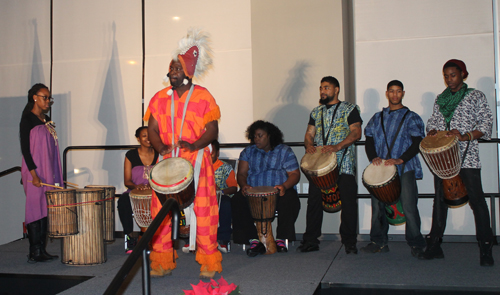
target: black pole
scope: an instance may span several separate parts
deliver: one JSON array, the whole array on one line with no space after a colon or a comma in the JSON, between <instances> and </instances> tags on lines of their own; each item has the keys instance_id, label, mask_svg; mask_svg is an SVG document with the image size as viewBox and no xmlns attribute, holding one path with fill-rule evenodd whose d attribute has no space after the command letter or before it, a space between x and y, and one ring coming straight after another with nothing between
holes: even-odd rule
<instances>
[{"instance_id":1,"label":"black pole","mask_svg":"<svg viewBox=\"0 0 500 295\"><path fill-rule=\"evenodd\" d=\"M151 294L150 281L149 262L149 254L146 248L143 250L142 259L142 280L143 294L149 295Z\"/></svg>"}]
</instances>

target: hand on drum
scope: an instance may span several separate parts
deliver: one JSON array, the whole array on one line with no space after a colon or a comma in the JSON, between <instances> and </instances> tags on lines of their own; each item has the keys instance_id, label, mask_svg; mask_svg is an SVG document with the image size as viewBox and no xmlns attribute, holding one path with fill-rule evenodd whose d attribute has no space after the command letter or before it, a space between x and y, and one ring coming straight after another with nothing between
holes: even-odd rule
<instances>
[{"instance_id":1,"label":"hand on drum","mask_svg":"<svg viewBox=\"0 0 500 295\"><path fill-rule=\"evenodd\" d=\"M404 161L400 159L389 159L385 161L385 166L398 165L403 164Z\"/></svg>"},{"instance_id":2,"label":"hand on drum","mask_svg":"<svg viewBox=\"0 0 500 295\"><path fill-rule=\"evenodd\" d=\"M321 152L324 153L329 153L336 152L340 150L337 145L326 145L325 147L324 145Z\"/></svg>"},{"instance_id":3,"label":"hand on drum","mask_svg":"<svg viewBox=\"0 0 500 295\"><path fill-rule=\"evenodd\" d=\"M171 145L163 145L163 147L159 150L159 154L162 156L163 156L171 152L172 152L172 151L174 147Z\"/></svg>"},{"instance_id":4,"label":"hand on drum","mask_svg":"<svg viewBox=\"0 0 500 295\"><path fill-rule=\"evenodd\" d=\"M186 141L180 140L176 143L176 147L177 146L185 151L189 151L193 152L196 151L194 144L192 144Z\"/></svg>"},{"instance_id":5,"label":"hand on drum","mask_svg":"<svg viewBox=\"0 0 500 295\"><path fill-rule=\"evenodd\" d=\"M448 136L457 136L460 142L461 141L468 141L469 139L466 132L463 136L458 130L454 129L450 131L445 135Z\"/></svg>"},{"instance_id":6,"label":"hand on drum","mask_svg":"<svg viewBox=\"0 0 500 295\"><path fill-rule=\"evenodd\" d=\"M244 185L241 190L243 194L244 195L246 196L247 195L247 191L250 189L251 189L253 188L249 185Z\"/></svg>"},{"instance_id":7,"label":"hand on drum","mask_svg":"<svg viewBox=\"0 0 500 295\"><path fill-rule=\"evenodd\" d=\"M427 134L427 136L432 136L433 137L437 135L437 130L433 129L434 130L430 130Z\"/></svg>"},{"instance_id":8,"label":"hand on drum","mask_svg":"<svg viewBox=\"0 0 500 295\"><path fill-rule=\"evenodd\" d=\"M274 188L279 190L279 195L282 196L285 194L286 190L286 188L282 185L278 185L274 186Z\"/></svg>"},{"instance_id":9,"label":"hand on drum","mask_svg":"<svg viewBox=\"0 0 500 295\"><path fill-rule=\"evenodd\" d=\"M135 188L139 190L143 190L150 189L152 188L148 185L150 184L139 184L141 185L137 185Z\"/></svg>"},{"instance_id":10,"label":"hand on drum","mask_svg":"<svg viewBox=\"0 0 500 295\"><path fill-rule=\"evenodd\" d=\"M316 151L316 147L312 145L307 147L306 148L306 153L310 154L314 154Z\"/></svg>"}]
</instances>

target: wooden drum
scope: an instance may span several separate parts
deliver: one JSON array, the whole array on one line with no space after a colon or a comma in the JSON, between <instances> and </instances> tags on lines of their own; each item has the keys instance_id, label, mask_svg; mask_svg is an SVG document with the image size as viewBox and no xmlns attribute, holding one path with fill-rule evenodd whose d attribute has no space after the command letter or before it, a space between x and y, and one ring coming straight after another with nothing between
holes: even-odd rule
<instances>
[{"instance_id":1,"label":"wooden drum","mask_svg":"<svg viewBox=\"0 0 500 295\"><path fill-rule=\"evenodd\" d=\"M341 202L337 182L339 175L339 170L337 166L337 160L336 153L321 153L323 146L317 146L315 154L305 154L301 161L301 169L308 179L310 181L316 185L321 191L323 200L322 205L325 212L334 213L341 210Z\"/></svg>"},{"instance_id":2,"label":"wooden drum","mask_svg":"<svg viewBox=\"0 0 500 295\"><path fill-rule=\"evenodd\" d=\"M77 234L78 232L77 209L75 204L76 202L76 198L75 189L57 189L53 190L49 190L45 192L47 203L48 212L47 231L49 237L54 237L54 238Z\"/></svg>"},{"instance_id":3,"label":"wooden drum","mask_svg":"<svg viewBox=\"0 0 500 295\"><path fill-rule=\"evenodd\" d=\"M266 254L272 254L277 252L276 243L272 231L272 221L274 220L275 216L277 202L278 190L270 186L259 186L248 189L246 194L252 216L256 224L256 227L260 242L262 242L266 248Z\"/></svg>"},{"instance_id":4,"label":"wooden drum","mask_svg":"<svg viewBox=\"0 0 500 295\"><path fill-rule=\"evenodd\" d=\"M401 185L399 176L396 165L385 166L385 161L384 159L380 165L375 165L372 163L367 166L363 172L362 181L364 185L371 194L380 201L389 205L395 204L399 198L401 193Z\"/></svg>"},{"instance_id":5,"label":"wooden drum","mask_svg":"<svg viewBox=\"0 0 500 295\"><path fill-rule=\"evenodd\" d=\"M171 198L176 199L181 210L189 206L194 201L195 191L193 177L193 168L190 162L177 156L176 158L168 158L159 162L151 168L149 182L154 191L158 194L158 197Z\"/></svg>"},{"instance_id":6,"label":"wooden drum","mask_svg":"<svg viewBox=\"0 0 500 295\"><path fill-rule=\"evenodd\" d=\"M427 136L420 142L420 150L428 166L433 173L443 180L444 192L444 200L447 205L452 208L457 208L465 205L468 201L468 197L467 192L462 180L459 175L462 163L459 151L458 138L455 136L446 136L447 131L438 131L436 136Z\"/></svg>"},{"instance_id":7,"label":"wooden drum","mask_svg":"<svg viewBox=\"0 0 500 295\"><path fill-rule=\"evenodd\" d=\"M79 234L62 238L62 251L61 262L65 264L74 265L90 265L101 264L107 261L106 245L104 242L103 217L103 204L102 200L106 197L103 189L77 189L76 194L78 221L78 226Z\"/></svg>"},{"instance_id":8,"label":"wooden drum","mask_svg":"<svg viewBox=\"0 0 500 295\"><path fill-rule=\"evenodd\" d=\"M105 193L104 209L104 241L107 243L113 243L115 240L114 234L115 232L115 199L114 201L115 196L115 192L116 188L114 186L104 185L88 185L84 188L95 188L104 189Z\"/></svg>"},{"instance_id":9,"label":"wooden drum","mask_svg":"<svg viewBox=\"0 0 500 295\"><path fill-rule=\"evenodd\" d=\"M147 189L143 190L133 189L129 194L133 212L135 220L138 226L142 228L148 228L151 222L152 222L151 207L152 189Z\"/></svg>"}]
</instances>

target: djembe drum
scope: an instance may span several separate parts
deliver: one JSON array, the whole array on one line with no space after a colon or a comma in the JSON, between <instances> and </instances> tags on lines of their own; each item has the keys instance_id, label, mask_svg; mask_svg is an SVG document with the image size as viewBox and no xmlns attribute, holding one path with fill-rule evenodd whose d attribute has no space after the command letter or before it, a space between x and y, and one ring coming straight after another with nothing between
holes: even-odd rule
<instances>
[{"instance_id":1,"label":"djembe drum","mask_svg":"<svg viewBox=\"0 0 500 295\"><path fill-rule=\"evenodd\" d=\"M272 231L272 221L274 220L275 216L277 201L277 197L279 192L276 188L269 186L257 186L247 190L246 194L252 216L255 222L260 242L262 242L266 248L266 254L272 254L277 252L277 247Z\"/></svg>"},{"instance_id":2,"label":"djembe drum","mask_svg":"<svg viewBox=\"0 0 500 295\"><path fill-rule=\"evenodd\" d=\"M76 235L68 236L62 239L62 249L61 262L65 264L74 265L90 265L101 264L107 261L106 245L104 242L103 217L103 202L105 198L105 193L103 189L94 189L89 188L85 189L76 189L76 195L78 222L78 227L79 233Z\"/></svg>"},{"instance_id":3,"label":"djembe drum","mask_svg":"<svg viewBox=\"0 0 500 295\"><path fill-rule=\"evenodd\" d=\"M151 207L152 189L138 190L140 189L133 189L129 194L130 199L133 212L134 218L137 224L141 229L141 231L145 231L149 226L152 221L151 211Z\"/></svg>"},{"instance_id":4,"label":"djembe drum","mask_svg":"<svg viewBox=\"0 0 500 295\"><path fill-rule=\"evenodd\" d=\"M45 192L47 203L48 214L47 229L48 236L54 238L77 234L78 232L78 225L76 204L76 198L75 189L57 189L53 190L49 190Z\"/></svg>"},{"instance_id":5,"label":"djembe drum","mask_svg":"<svg viewBox=\"0 0 500 295\"><path fill-rule=\"evenodd\" d=\"M447 131L438 131L436 136L427 136L420 142L420 150L427 164L432 172L437 176L443 180L444 201L450 208L457 208L465 205L468 201L467 191L459 174L462 162L460 157L458 139L456 136L446 136Z\"/></svg>"},{"instance_id":6,"label":"djembe drum","mask_svg":"<svg viewBox=\"0 0 500 295\"><path fill-rule=\"evenodd\" d=\"M341 204L337 181L339 176L339 170L337 166L337 160L336 153L321 153L323 146L317 146L315 153L311 154L306 153L301 160L301 169L308 179L310 181L316 185L321 191L323 200L322 204L324 212L334 213L341 210Z\"/></svg>"},{"instance_id":7,"label":"djembe drum","mask_svg":"<svg viewBox=\"0 0 500 295\"><path fill-rule=\"evenodd\" d=\"M181 210L189 206L194 201L195 193L193 177L193 168L190 162L180 157L176 157L174 158L168 158L161 161L154 165L150 173L149 182L154 191L156 192L159 198L174 198L178 203Z\"/></svg>"},{"instance_id":8,"label":"djembe drum","mask_svg":"<svg viewBox=\"0 0 500 295\"><path fill-rule=\"evenodd\" d=\"M399 198L401 193L401 187L399 175L395 165L385 166L385 161L384 159L380 165L375 165L371 163L367 166L363 172L362 179L363 184L372 195L380 201L388 205L395 204Z\"/></svg>"},{"instance_id":9,"label":"djembe drum","mask_svg":"<svg viewBox=\"0 0 500 295\"><path fill-rule=\"evenodd\" d=\"M115 199L114 201L115 196L115 192L116 188L114 186L106 185L88 185L84 188L95 188L104 189L105 193L104 209L104 241L107 243L113 243L115 240L114 234L115 232Z\"/></svg>"},{"instance_id":10,"label":"djembe drum","mask_svg":"<svg viewBox=\"0 0 500 295\"><path fill-rule=\"evenodd\" d=\"M364 170L362 177L363 184L374 197L385 204L386 217L390 225L400 225L405 223L406 219L399 199L401 192L401 185L399 176L396 165L385 166L385 161L384 159L380 165L375 165L371 162Z\"/></svg>"}]
</instances>

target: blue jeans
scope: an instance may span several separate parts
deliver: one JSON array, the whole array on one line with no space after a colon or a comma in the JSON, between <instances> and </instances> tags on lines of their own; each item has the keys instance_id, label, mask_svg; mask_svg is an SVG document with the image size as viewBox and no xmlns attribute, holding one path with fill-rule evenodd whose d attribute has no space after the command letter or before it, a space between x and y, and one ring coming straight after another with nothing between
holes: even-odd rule
<instances>
[{"instance_id":1,"label":"blue jeans","mask_svg":"<svg viewBox=\"0 0 500 295\"><path fill-rule=\"evenodd\" d=\"M400 199L406 219L405 237L409 246L425 247L426 244L420 230L421 225L421 221L417 205L418 201L418 189L414 171L409 171L400 176L401 186L401 192ZM372 196L372 224L370 234L371 241L382 246L388 244L388 236L389 224L385 212L385 204Z\"/></svg>"}]
</instances>

